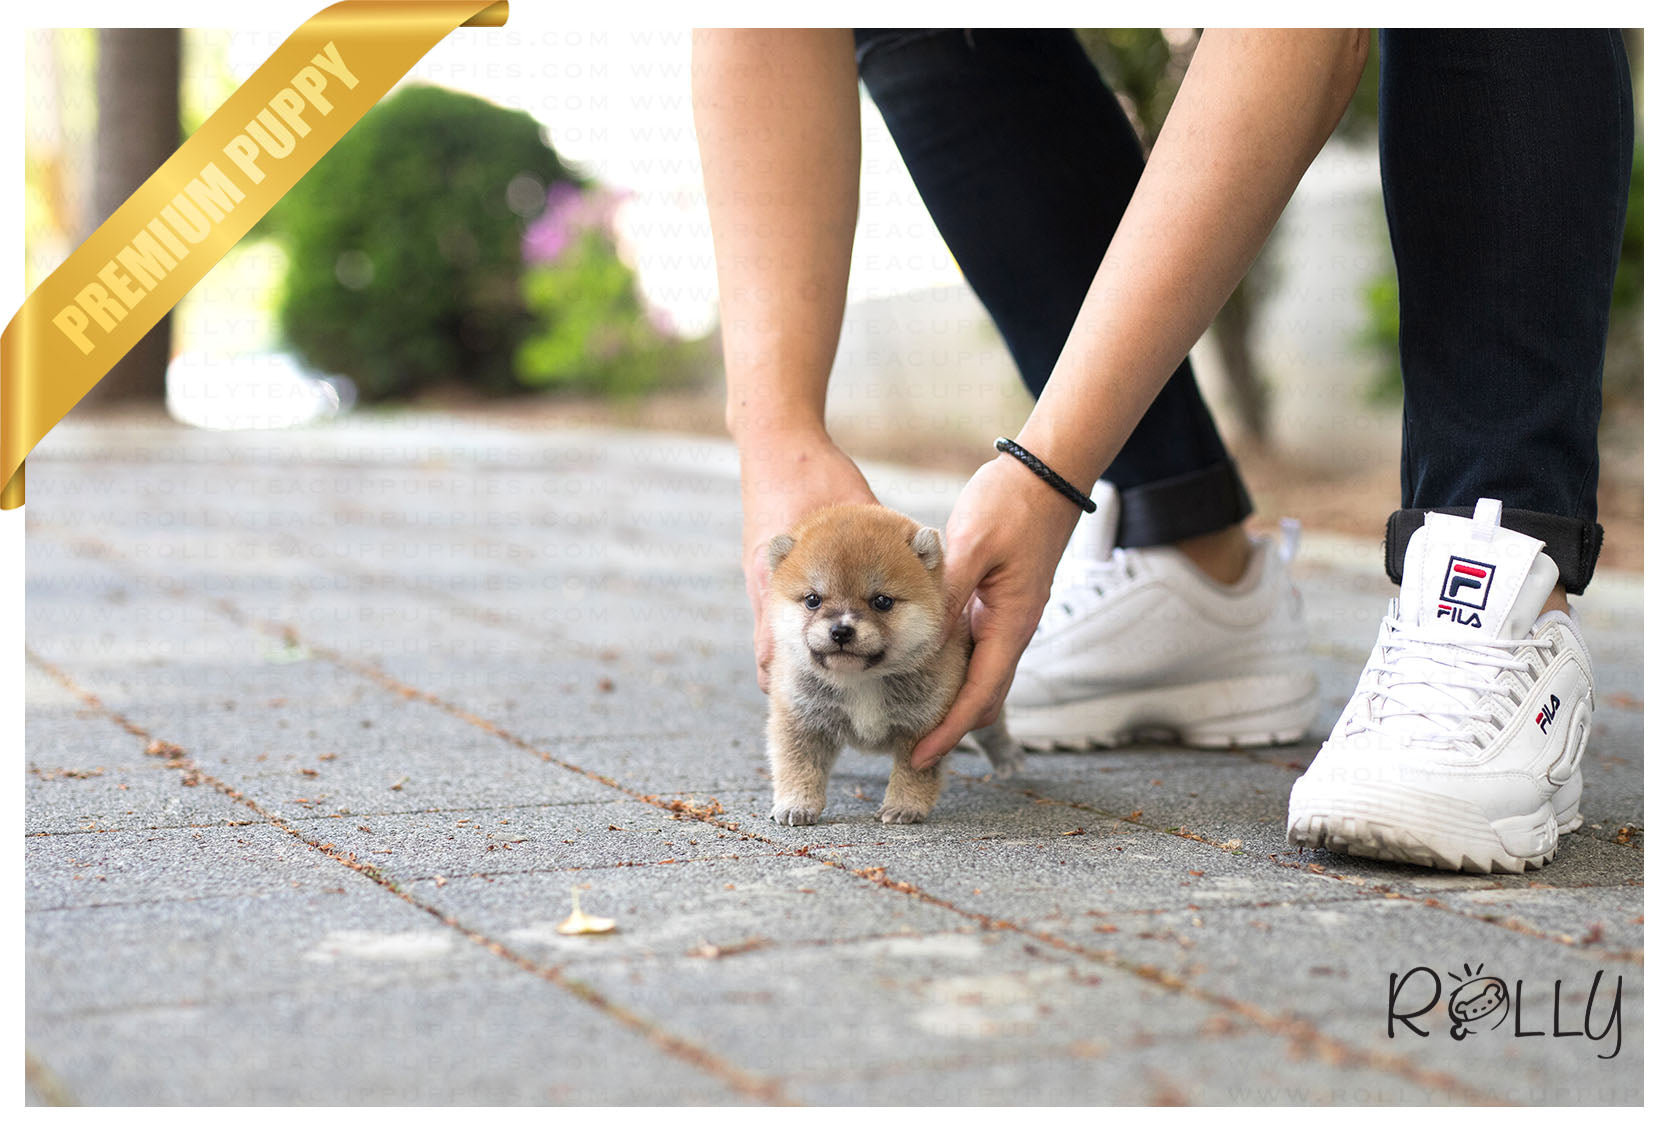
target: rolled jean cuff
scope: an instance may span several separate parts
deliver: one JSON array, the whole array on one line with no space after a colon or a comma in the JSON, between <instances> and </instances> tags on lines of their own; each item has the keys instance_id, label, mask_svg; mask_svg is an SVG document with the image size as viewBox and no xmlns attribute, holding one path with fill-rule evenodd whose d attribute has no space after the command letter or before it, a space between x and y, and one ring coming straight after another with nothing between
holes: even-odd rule
<instances>
[{"instance_id":1,"label":"rolled jean cuff","mask_svg":"<svg viewBox=\"0 0 1671 1134\"><path fill-rule=\"evenodd\" d=\"M1503 508L1501 526L1544 542L1544 552L1556 563L1561 583L1571 595L1581 594L1592 579L1603 538L1603 529L1599 523L1521 509ZM1473 515L1474 508L1470 506L1423 509L1401 509L1390 514L1386 528L1385 563L1387 575L1396 585L1402 581L1402 568L1408 543L1413 533L1423 525L1428 512L1467 517Z\"/></svg>"},{"instance_id":2,"label":"rolled jean cuff","mask_svg":"<svg viewBox=\"0 0 1671 1134\"><path fill-rule=\"evenodd\" d=\"M1225 461L1196 471L1119 490L1119 519L1115 535L1116 547L1144 547L1170 544L1227 528L1247 518L1253 511L1251 499L1233 462Z\"/></svg>"}]
</instances>

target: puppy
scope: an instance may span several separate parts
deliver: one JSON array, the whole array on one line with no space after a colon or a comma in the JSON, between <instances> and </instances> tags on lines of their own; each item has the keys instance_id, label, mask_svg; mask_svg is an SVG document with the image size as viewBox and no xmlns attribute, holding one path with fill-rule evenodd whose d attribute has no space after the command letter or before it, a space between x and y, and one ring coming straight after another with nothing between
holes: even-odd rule
<instances>
[{"instance_id":1,"label":"puppy","mask_svg":"<svg viewBox=\"0 0 1671 1134\"><path fill-rule=\"evenodd\" d=\"M943 552L940 534L880 505L841 505L817 512L789 533L773 538L767 550L771 571L770 616L775 648L770 673L769 751L774 783L773 819L783 825L814 825L824 810L829 772L844 745L891 754L895 761L879 817L885 823L913 823L926 817L936 801L942 777L940 766L918 771L909 763L913 745L942 721L962 684L972 648L968 620L960 615L950 637L942 642L948 615L943 585ZM1001 720L971 735L1001 778L1021 767L1021 755Z\"/></svg>"}]
</instances>

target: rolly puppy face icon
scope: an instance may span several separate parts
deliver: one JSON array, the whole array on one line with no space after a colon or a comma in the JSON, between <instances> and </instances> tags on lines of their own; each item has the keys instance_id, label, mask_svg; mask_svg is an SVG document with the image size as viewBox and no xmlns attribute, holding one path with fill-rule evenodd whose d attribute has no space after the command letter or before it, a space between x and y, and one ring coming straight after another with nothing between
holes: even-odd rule
<instances>
[{"instance_id":1,"label":"rolly puppy face icon","mask_svg":"<svg viewBox=\"0 0 1671 1134\"><path fill-rule=\"evenodd\" d=\"M1503 981L1495 977L1477 976L1465 967L1465 976L1473 979L1455 978L1463 981L1451 995L1448 1005L1448 1013L1452 1021L1450 1032L1453 1039L1460 1040L1467 1034L1495 1029L1507 1018L1509 1002L1508 988Z\"/></svg>"}]
</instances>

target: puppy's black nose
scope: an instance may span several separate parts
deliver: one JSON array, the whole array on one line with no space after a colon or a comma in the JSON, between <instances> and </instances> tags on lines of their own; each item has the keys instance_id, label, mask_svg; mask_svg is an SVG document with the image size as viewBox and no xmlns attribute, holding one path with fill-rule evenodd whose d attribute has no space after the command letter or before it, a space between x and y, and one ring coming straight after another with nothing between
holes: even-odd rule
<instances>
[{"instance_id":1,"label":"puppy's black nose","mask_svg":"<svg viewBox=\"0 0 1671 1134\"><path fill-rule=\"evenodd\" d=\"M843 645L852 640L854 636L853 626L843 623L834 625L830 628L830 637L837 645Z\"/></svg>"}]
</instances>

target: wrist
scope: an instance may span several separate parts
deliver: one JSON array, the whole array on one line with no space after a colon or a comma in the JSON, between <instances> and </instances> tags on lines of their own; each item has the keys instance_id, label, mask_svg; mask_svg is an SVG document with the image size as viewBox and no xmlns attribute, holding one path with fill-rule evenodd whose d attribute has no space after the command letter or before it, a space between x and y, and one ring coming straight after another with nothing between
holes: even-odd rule
<instances>
[{"instance_id":1,"label":"wrist","mask_svg":"<svg viewBox=\"0 0 1671 1134\"><path fill-rule=\"evenodd\" d=\"M764 469L776 475L793 468L807 459L826 456L837 448L821 424L804 424L793 426L781 424L770 428L758 428L741 432L734 436L745 477L753 469Z\"/></svg>"},{"instance_id":2,"label":"wrist","mask_svg":"<svg viewBox=\"0 0 1671 1134\"><path fill-rule=\"evenodd\" d=\"M1031 418L1014 438L1015 442L1032 454L1076 489L1088 496L1108 462L1102 461L1083 444L1054 430L1047 425Z\"/></svg>"},{"instance_id":3,"label":"wrist","mask_svg":"<svg viewBox=\"0 0 1671 1134\"><path fill-rule=\"evenodd\" d=\"M1081 492L1073 485L1037 456L1015 441L1000 437L993 442L995 450L1018 461L1051 488L1085 513L1096 512L1096 505L1089 495Z\"/></svg>"},{"instance_id":4,"label":"wrist","mask_svg":"<svg viewBox=\"0 0 1671 1134\"><path fill-rule=\"evenodd\" d=\"M821 405L773 404L757 399L748 401L736 400L728 401L725 412L726 430L741 449L772 449L828 440Z\"/></svg>"},{"instance_id":5,"label":"wrist","mask_svg":"<svg viewBox=\"0 0 1671 1134\"><path fill-rule=\"evenodd\" d=\"M1014 457L1000 452L993 460L1003 484L1002 492L1005 499L1013 501L1021 514L1043 521L1054 533L1059 534L1064 545L1083 512L1080 506L1062 494Z\"/></svg>"}]
</instances>

